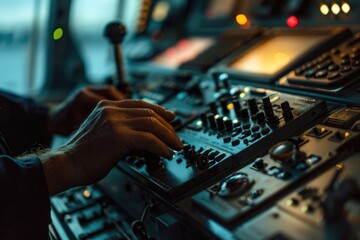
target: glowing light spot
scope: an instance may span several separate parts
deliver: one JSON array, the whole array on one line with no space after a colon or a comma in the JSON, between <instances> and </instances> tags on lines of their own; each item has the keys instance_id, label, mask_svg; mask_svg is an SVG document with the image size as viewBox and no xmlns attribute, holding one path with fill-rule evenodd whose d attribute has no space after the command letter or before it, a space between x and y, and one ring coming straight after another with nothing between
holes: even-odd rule
<instances>
[{"instance_id":1,"label":"glowing light spot","mask_svg":"<svg viewBox=\"0 0 360 240\"><path fill-rule=\"evenodd\" d=\"M244 14L238 14L236 17L236 21L239 25L243 26L247 24L248 23L248 19L246 15Z\"/></svg>"},{"instance_id":2,"label":"glowing light spot","mask_svg":"<svg viewBox=\"0 0 360 240\"><path fill-rule=\"evenodd\" d=\"M202 122L200 120L196 122L197 127L198 126L202 126Z\"/></svg>"},{"instance_id":3,"label":"glowing light spot","mask_svg":"<svg viewBox=\"0 0 360 240\"><path fill-rule=\"evenodd\" d=\"M349 3L344 1L342 4L341 8L344 13L347 14L351 9L350 4Z\"/></svg>"},{"instance_id":4,"label":"glowing light spot","mask_svg":"<svg viewBox=\"0 0 360 240\"><path fill-rule=\"evenodd\" d=\"M86 189L86 190L83 191L83 196L86 198L90 198L91 196L91 192L90 191Z\"/></svg>"},{"instance_id":5,"label":"glowing light spot","mask_svg":"<svg viewBox=\"0 0 360 240\"><path fill-rule=\"evenodd\" d=\"M344 138L348 138L350 135L350 133L349 132L345 132L344 136L346 137Z\"/></svg>"},{"instance_id":6,"label":"glowing light spot","mask_svg":"<svg viewBox=\"0 0 360 240\"><path fill-rule=\"evenodd\" d=\"M330 10L327 4L326 3L322 3L321 5L320 3L320 11L323 15L327 15L328 14Z\"/></svg>"},{"instance_id":7,"label":"glowing light spot","mask_svg":"<svg viewBox=\"0 0 360 240\"><path fill-rule=\"evenodd\" d=\"M287 20L286 22L289 27L293 28L297 26L299 22L298 18L295 16L290 16Z\"/></svg>"},{"instance_id":8,"label":"glowing light spot","mask_svg":"<svg viewBox=\"0 0 360 240\"><path fill-rule=\"evenodd\" d=\"M250 92L250 88L249 87L245 87L244 90L245 94L246 93Z\"/></svg>"},{"instance_id":9,"label":"glowing light spot","mask_svg":"<svg viewBox=\"0 0 360 240\"><path fill-rule=\"evenodd\" d=\"M169 12L170 6L168 2L166 1L159 1L155 6L152 15L153 20L159 22L163 21L167 16Z\"/></svg>"},{"instance_id":10,"label":"glowing light spot","mask_svg":"<svg viewBox=\"0 0 360 240\"><path fill-rule=\"evenodd\" d=\"M286 202L286 203L288 206L292 206L294 203L293 199L288 199Z\"/></svg>"},{"instance_id":11,"label":"glowing light spot","mask_svg":"<svg viewBox=\"0 0 360 240\"><path fill-rule=\"evenodd\" d=\"M53 33L53 39L55 40L59 40L61 39L63 35L63 31L62 28L57 28Z\"/></svg>"},{"instance_id":12,"label":"glowing light spot","mask_svg":"<svg viewBox=\"0 0 360 240\"><path fill-rule=\"evenodd\" d=\"M165 53L165 55L170 56L174 56L176 53L176 49L174 48L168 48Z\"/></svg>"},{"instance_id":13,"label":"glowing light spot","mask_svg":"<svg viewBox=\"0 0 360 240\"><path fill-rule=\"evenodd\" d=\"M240 98L243 98L247 95L245 93L241 93L240 96Z\"/></svg>"},{"instance_id":14,"label":"glowing light spot","mask_svg":"<svg viewBox=\"0 0 360 240\"><path fill-rule=\"evenodd\" d=\"M338 163L336 166L337 171L338 170L342 170L343 168L343 163Z\"/></svg>"},{"instance_id":15,"label":"glowing light spot","mask_svg":"<svg viewBox=\"0 0 360 240\"><path fill-rule=\"evenodd\" d=\"M182 49L187 48L190 46L190 41L186 39L182 39L184 40L180 40L177 45L178 45L179 48L184 48Z\"/></svg>"},{"instance_id":16,"label":"glowing light spot","mask_svg":"<svg viewBox=\"0 0 360 240\"><path fill-rule=\"evenodd\" d=\"M326 128L322 127L321 129L321 133L324 133L326 130Z\"/></svg>"},{"instance_id":17,"label":"glowing light spot","mask_svg":"<svg viewBox=\"0 0 360 240\"><path fill-rule=\"evenodd\" d=\"M279 52L275 53L274 57L277 64L284 65L286 65L290 60L289 56L286 54L282 52Z\"/></svg>"},{"instance_id":18,"label":"glowing light spot","mask_svg":"<svg viewBox=\"0 0 360 240\"><path fill-rule=\"evenodd\" d=\"M339 5L335 2L334 2L331 7L331 9L332 13L336 15L339 14L340 10L341 10Z\"/></svg>"},{"instance_id":19,"label":"glowing light spot","mask_svg":"<svg viewBox=\"0 0 360 240\"><path fill-rule=\"evenodd\" d=\"M233 122L235 124L239 122L237 119L234 119Z\"/></svg>"},{"instance_id":20,"label":"glowing light spot","mask_svg":"<svg viewBox=\"0 0 360 240\"><path fill-rule=\"evenodd\" d=\"M213 117L216 119L220 118L220 117L218 114Z\"/></svg>"},{"instance_id":21,"label":"glowing light spot","mask_svg":"<svg viewBox=\"0 0 360 240\"><path fill-rule=\"evenodd\" d=\"M230 110L234 108L234 105L231 103L227 105L228 110Z\"/></svg>"},{"instance_id":22,"label":"glowing light spot","mask_svg":"<svg viewBox=\"0 0 360 240\"><path fill-rule=\"evenodd\" d=\"M301 210L303 213L307 213L309 211L309 207L306 205L302 207L301 206Z\"/></svg>"}]
</instances>

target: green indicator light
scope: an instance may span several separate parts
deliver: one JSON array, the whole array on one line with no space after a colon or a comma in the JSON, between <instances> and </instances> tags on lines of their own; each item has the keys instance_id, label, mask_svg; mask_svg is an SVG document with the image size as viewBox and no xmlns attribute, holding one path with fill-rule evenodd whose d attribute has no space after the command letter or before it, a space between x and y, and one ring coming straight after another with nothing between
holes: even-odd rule
<instances>
[{"instance_id":1,"label":"green indicator light","mask_svg":"<svg viewBox=\"0 0 360 240\"><path fill-rule=\"evenodd\" d=\"M63 32L62 28L58 28L54 31L53 35L53 39L55 40L57 40L61 39L62 35L63 37Z\"/></svg>"}]
</instances>

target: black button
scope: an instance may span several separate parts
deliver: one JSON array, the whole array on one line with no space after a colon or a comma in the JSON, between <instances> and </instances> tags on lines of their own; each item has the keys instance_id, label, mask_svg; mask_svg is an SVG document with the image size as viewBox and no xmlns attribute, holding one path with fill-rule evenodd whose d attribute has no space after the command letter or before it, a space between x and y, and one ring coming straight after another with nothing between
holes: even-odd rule
<instances>
[{"instance_id":1,"label":"black button","mask_svg":"<svg viewBox=\"0 0 360 240\"><path fill-rule=\"evenodd\" d=\"M242 132L242 128L240 127L238 128L236 128L233 132L231 136L234 137L238 135Z\"/></svg>"},{"instance_id":2,"label":"black button","mask_svg":"<svg viewBox=\"0 0 360 240\"><path fill-rule=\"evenodd\" d=\"M243 139L251 135L251 131L250 130L246 130L241 134L243 135L239 138Z\"/></svg>"},{"instance_id":3,"label":"black button","mask_svg":"<svg viewBox=\"0 0 360 240\"><path fill-rule=\"evenodd\" d=\"M329 66L328 69L330 71L335 71L339 69L339 66L337 64L333 64Z\"/></svg>"},{"instance_id":4,"label":"black button","mask_svg":"<svg viewBox=\"0 0 360 240\"><path fill-rule=\"evenodd\" d=\"M284 180L286 180L290 178L292 176L291 173L290 173L286 171L282 171L284 172L280 172L280 173L276 175L276 178Z\"/></svg>"},{"instance_id":5,"label":"black button","mask_svg":"<svg viewBox=\"0 0 360 240\"><path fill-rule=\"evenodd\" d=\"M264 112L258 112L256 115L257 121L260 123L264 123L266 119L265 120L265 116Z\"/></svg>"},{"instance_id":6,"label":"black button","mask_svg":"<svg viewBox=\"0 0 360 240\"><path fill-rule=\"evenodd\" d=\"M317 71L317 69L313 69L315 68L307 70L304 74L305 77L309 78L313 76L314 76Z\"/></svg>"},{"instance_id":7,"label":"black button","mask_svg":"<svg viewBox=\"0 0 360 240\"><path fill-rule=\"evenodd\" d=\"M226 154L223 153L221 154L215 158L215 161L218 162L225 158Z\"/></svg>"},{"instance_id":8,"label":"black button","mask_svg":"<svg viewBox=\"0 0 360 240\"><path fill-rule=\"evenodd\" d=\"M316 68L319 70L325 69L334 62L331 61L333 60L328 60L322 63L318 64Z\"/></svg>"},{"instance_id":9,"label":"black button","mask_svg":"<svg viewBox=\"0 0 360 240\"><path fill-rule=\"evenodd\" d=\"M292 198L287 200L288 205L293 206L295 207L299 205L299 200L295 198Z\"/></svg>"},{"instance_id":10,"label":"black button","mask_svg":"<svg viewBox=\"0 0 360 240\"><path fill-rule=\"evenodd\" d=\"M305 67L300 67L296 69L295 70L295 75L298 76L302 75L305 70Z\"/></svg>"},{"instance_id":11,"label":"black button","mask_svg":"<svg viewBox=\"0 0 360 240\"><path fill-rule=\"evenodd\" d=\"M327 70L321 70L319 71L315 74L316 79L317 78L323 78L327 76Z\"/></svg>"},{"instance_id":12,"label":"black button","mask_svg":"<svg viewBox=\"0 0 360 240\"><path fill-rule=\"evenodd\" d=\"M255 132L259 130L260 128L260 126L256 124L255 123L251 129L252 132Z\"/></svg>"},{"instance_id":13,"label":"black button","mask_svg":"<svg viewBox=\"0 0 360 240\"><path fill-rule=\"evenodd\" d=\"M220 152L218 151L213 151L215 152L211 152L208 156L209 160L211 160L215 158Z\"/></svg>"},{"instance_id":14,"label":"black button","mask_svg":"<svg viewBox=\"0 0 360 240\"><path fill-rule=\"evenodd\" d=\"M175 161L179 164L183 161L181 158L179 158Z\"/></svg>"},{"instance_id":15,"label":"black button","mask_svg":"<svg viewBox=\"0 0 360 240\"><path fill-rule=\"evenodd\" d=\"M268 164L264 163L263 159L257 159L253 165L252 166L253 169L259 171L263 170L267 165Z\"/></svg>"},{"instance_id":16,"label":"black button","mask_svg":"<svg viewBox=\"0 0 360 240\"><path fill-rule=\"evenodd\" d=\"M249 129L251 125L249 124L251 123L244 123L243 128L245 129Z\"/></svg>"},{"instance_id":17,"label":"black button","mask_svg":"<svg viewBox=\"0 0 360 240\"><path fill-rule=\"evenodd\" d=\"M234 123L233 122L233 127L236 128L240 126L242 124L238 121Z\"/></svg>"},{"instance_id":18,"label":"black button","mask_svg":"<svg viewBox=\"0 0 360 240\"><path fill-rule=\"evenodd\" d=\"M326 77L330 80L336 79L336 78L340 77L340 73L338 72L332 72L334 73L329 73L328 77Z\"/></svg>"},{"instance_id":19,"label":"black button","mask_svg":"<svg viewBox=\"0 0 360 240\"><path fill-rule=\"evenodd\" d=\"M270 131L271 130L267 127L265 127L261 130L261 134L264 135L268 134Z\"/></svg>"},{"instance_id":20,"label":"black button","mask_svg":"<svg viewBox=\"0 0 360 240\"><path fill-rule=\"evenodd\" d=\"M228 136L224 138L223 141L225 143L229 143L231 141L231 137Z\"/></svg>"},{"instance_id":21,"label":"black button","mask_svg":"<svg viewBox=\"0 0 360 240\"><path fill-rule=\"evenodd\" d=\"M233 140L231 144L233 145L231 146L236 146L240 144L240 140L238 139L234 139L236 140Z\"/></svg>"},{"instance_id":22,"label":"black button","mask_svg":"<svg viewBox=\"0 0 360 240\"><path fill-rule=\"evenodd\" d=\"M341 73L345 73L351 71L351 67L349 66L345 66L341 68L340 71Z\"/></svg>"},{"instance_id":23,"label":"black button","mask_svg":"<svg viewBox=\"0 0 360 240\"><path fill-rule=\"evenodd\" d=\"M254 142L255 141L261 137L261 134L257 132L258 133L253 133L251 136L250 142Z\"/></svg>"}]
</instances>

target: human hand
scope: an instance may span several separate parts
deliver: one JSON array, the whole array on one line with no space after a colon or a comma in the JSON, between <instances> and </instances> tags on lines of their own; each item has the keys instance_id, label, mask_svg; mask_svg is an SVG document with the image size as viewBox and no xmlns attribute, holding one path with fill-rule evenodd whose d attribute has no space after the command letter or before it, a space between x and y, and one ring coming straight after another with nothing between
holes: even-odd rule
<instances>
[{"instance_id":1,"label":"human hand","mask_svg":"<svg viewBox=\"0 0 360 240\"><path fill-rule=\"evenodd\" d=\"M58 134L65 136L67 136L75 130L86 118L91 112L97 104L99 102L102 100L111 100L116 101L125 99L125 95L113 86L93 87L89 86L73 93L68 98L49 113L48 118L48 131L49 135Z\"/></svg>"},{"instance_id":2,"label":"human hand","mask_svg":"<svg viewBox=\"0 0 360 240\"><path fill-rule=\"evenodd\" d=\"M40 157L43 163L45 176L48 186L51 195L75 186L86 185L97 182L105 176L117 162L130 152L137 150L143 150L168 158L174 154L168 147L177 150L181 149L183 145L172 127L168 122L174 118L175 114L157 105L152 104L139 100L124 100L122 101L101 101L79 128L71 137L67 144L54 152Z\"/></svg>"}]
</instances>

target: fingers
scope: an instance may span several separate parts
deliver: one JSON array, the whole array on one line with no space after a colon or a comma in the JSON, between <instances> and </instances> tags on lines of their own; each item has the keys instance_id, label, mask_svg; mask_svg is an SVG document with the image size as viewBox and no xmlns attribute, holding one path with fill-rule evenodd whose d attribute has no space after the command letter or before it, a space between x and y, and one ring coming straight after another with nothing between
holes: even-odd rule
<instances>
[{"instance_id":1,"label":"fingers","mask_svg":"<svg viewBox=\"0 0 360 240\"><path fill-rule=\"evenodd\" d=\"M138 131L147 132L151 133L168 146L170 146L172 149L179 150L183 147L183 145L181 141L175 132L171 131L154 117L142 117L140 118L131 119L128 124L131 128Z\"/></svg>"},{"instance_id":2,"label":"fingers","mask_svg":"<svg viewBox=\"0 0 360 240\"><path fill-rule=\"evenodd\" d=\"M125 98L123 94L116 88L113 86L107 86L95 87L91 86L86 88L93 93L99 95L104 99L106 99L114 101L124 100Z\"/></svg>"},{"instance_id":3,"label":"fingers","mask_svg":"<svg viewBox=\"0 0 360 240\"><path fill-rule=\"evenodd\" d=\"M175 113L167 110L164 108L158 105L153 104L140 100L124 100L122 101L117 102L113 102L111 103L120 108L135 108L146 109L150 109L163 118L168 121L170 121L174 119L175 117Z\"/></svg>"},{"instance_id":4,"label":"fingers","mask_svg":"<svg viewBox=\"0 0 360 240\"><path fill-rule=\"evenodd\" d=\"M122 114L127 118L128 118L132 121L133 118L136 117L140 118L145 117L149 117L155 118L163 125L172 132L176 132L175 131L171 124L170 124L160 116L152 110L148 109L141 109L133 108L135 109L127 108L121 108L121 114Z\"/></svg>"},{"instance_id":5,"label":"fingers","mask_svg":"<svg viewBox=\"0 0 360 240\"><path fill-rule=\"evenodd\" d=\"M168 146L153 134L148 132L141 132L137 131L130 137L134 138L132 142L132 148L135 150L144 150L161 156L166 158L170 158L173 156L173 152L167 147Z\"/></svg>"}]
</instances>

